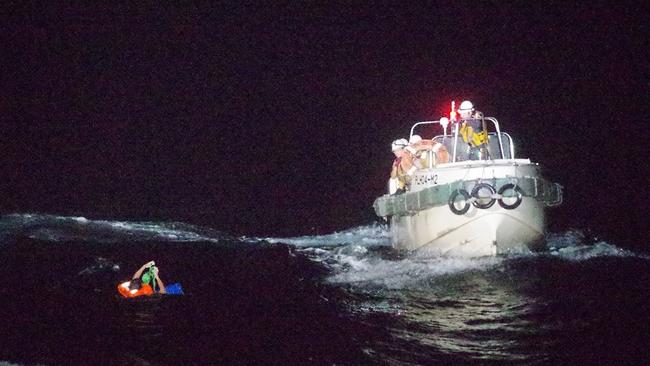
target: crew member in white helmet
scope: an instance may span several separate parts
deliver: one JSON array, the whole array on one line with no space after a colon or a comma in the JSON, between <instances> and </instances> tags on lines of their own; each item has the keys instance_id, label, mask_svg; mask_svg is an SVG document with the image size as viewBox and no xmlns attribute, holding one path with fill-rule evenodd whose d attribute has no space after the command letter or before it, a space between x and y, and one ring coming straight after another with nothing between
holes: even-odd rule
<instances>
[{"instance_id":1,"label":"crew member in white helmet","mask_svg":"<svg viewBox=\"0 0 650 366\"><path fill-rule=\"evenodd\" d=\"M397 194L404 193L407 189L409 181L410 183L409 175L415 170L415 166L413 164L413 154L407 150L408 142L406 139L399 139L392 142L391 149L395 156L390 175L389 184L389 194Z\"/></svg>"},{"instance_id":2,"label":"crew member in white helmet","mask_svg":"<svg viewBox=\"0 0 650 366\"><path fill-rule=\"evenodd\" d=\"M464 141L468 144L469 150L469 156L470 160L478 160L487 157L486 145L488 141L487 131L484 130L483 125L483 117L481 112L476 111L471 101L465 100L460 105L458 112L461 122L461 126L459 131Z\"/></svg>"},{"instance_id":3,"label":"crew member in white helmet","mask_svg":"<svg viewBox=\"0 0 650 366\"><path fill-rule=\"evenodd\" d=\"M434 140L423 139L418 135L413 134L409 140L409 148L414 149L413 153L415 157L414 164L418 169L423 169L433 167L439 163L445 163L449 162L449 155L445 147L440 143L432 141ZM434 152L435 156L431 156L430 152Z\"/></svg>"}]
</instances>

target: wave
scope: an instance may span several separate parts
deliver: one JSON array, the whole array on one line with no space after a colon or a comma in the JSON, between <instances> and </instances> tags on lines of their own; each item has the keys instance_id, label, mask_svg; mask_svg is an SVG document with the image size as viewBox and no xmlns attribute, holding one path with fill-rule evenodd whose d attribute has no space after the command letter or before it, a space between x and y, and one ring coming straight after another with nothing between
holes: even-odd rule
<instances>
[{"instance_id":1,"label":"wave","mask_svg":"<svg viewBox=\"0 0 650 366\"><path fill-rule=\"evenodd\" d=\"M582 230L573 229L560 233L549 233L546 237L547 246L549 255L567 260L576 261L588 260L593 258L610 256L619 257L627 257L650 258L647 256L617 247L617 246L595 238L589 238Z\"/></svg>"},{"instance_id":2,"label":"wave","mask_svg":"<svg viewBox=\"0 0 650 366\"><path fill-rule=\"evenodd\" d=\"M310 236L311 235L286 238L262 238L258 239L273 243L283 243L293 245L299 247L318 247L337 246L353 244L365 247L376 246L386 246L390 245L390 231L386 225L373 224L352 228L342 231L329 234Z\"/></svg>"},{"instance_id":3,"label":"wave","mask_svg":"<svg viewBox=\"0 0 650 366\"><path fill-rule=\"evenodd\" d=\"M388 228L384 225L371 225L358 227L343 231L324 235L283 238L234 236L209 228L178 222L125 221L115 220L96 220L83 217L25 213L4 215L0 219L0 240L18 236L50 242L79 241L109 243L144 241L183 242L217 242L225 240L235 240L248 243L257 243L264 242L274 244L282 243L300 247L334 246L355 243L361 243L365 246L384 246L390 244Z\"/></svg>"},{"instance_id":4,"label":"wave","mask_svg":"<svg viewBox=\"0 0 650 366\"><path fill-rule=\"evenodd\" d=\"M4 241L10 237L20 236L50 242L79 241L106 243L141 241L186 242L197 242L201 241L218 242L232 237L221 232L211 229L178 222L153 222L145 221L139 222L100 220L91 220L84 217L75 217L40 214L12 214L3 216L0 220L0 238Z\"/></svg>"},{"instance_id":5,"label":"wave","mask_svg":"<svg viewBox=\"0 0 650 366\"><path fill-rule=\"evenodd\" d=\"M5 361L0 361L0 366L22 366L21 364L9 363L11 362ZM37 366L36 364L35 366Z\"/></svg>"},{"instance_id":6,"label":"wave","mask_svg":"<svg viewBox=\"0 0 650 366\"><path fill-rule=\"evenodd\" d=\"M297 244L301 246L301 251L313 260L329 268L331 274L327 280L332 283L352 285L356 287L394 289L429 287L428 281L447 276L463 275L464 273L503 270L504 265L513 260L534 262L543 258L576 262L605 257L630 257L650 259L650 257L633 252L603 241L595 241L580 230L570 230L566 232L547 234L546 241L548 247L546 251L495 257L466 258L448 257L423 252L401 253L386 251L376 244L389 245L388 229L382 226L377 227L362 227L338 233L316 237L302 237L291 240L277 239L281 242ZM356 242L352 243L345 238L357 238Z\"/></svg>"},{"instance_id":7,"label":"wave","mask_svg":"<svg viewBox=\"0 0 650 366\"><path fill-rule=\"evenodd\" d=\"M390 247L390 230L387 225L375 224L360 226L324 235L311 235L283 238L263 237L237 237L209 228L178 222L166 222L103 220L93 220L81 217L26 213L5 215L0 218L0 240L5 241L10 237L20 236L50 242L79 241L106 243L115 243L145 241L172 242L218 242L229 240L250 243L264 243L292 245L300 249L315 261L339 268L344 268L348 271L358 271L357 275L346 274L334 278L338 280L348 279L353 282L365 278L370 281L377 280L381 273L392 273L398 276L412 272L436 273L445 274L453 271L479 268L492 261L481 258L477 261L446 258L416 253L398 258L381 258L376 255L378 249ZM578 261L607 256L618 256L647 257L590 237L578 228L564 232L547 234L546 239L548 250L541 253L521 254L517 256L551 256L567 260ZM375 267L375 272L368 270ZM364 270L367 274L361 275Z\"/></svg>"},{"instance_id":8,"label":"wave","mask_svg":"<svg viewBox=\"0 0 650 366\"><path fill-rule=\"evenodd\" d=\"M335 273L327 280L332 283L361 285L365 287L379 287L387 289L400 289L412 287L419 288L429 279L471 271L484 271L493 268L502 262L504 258L496 257L470 258L460 258L435 256L427 257L416 255L409 256L398 260L381 258L373 255L359 256L336 253L333 258L338 262L335 267Z\"/></svg>"}]
</instances>

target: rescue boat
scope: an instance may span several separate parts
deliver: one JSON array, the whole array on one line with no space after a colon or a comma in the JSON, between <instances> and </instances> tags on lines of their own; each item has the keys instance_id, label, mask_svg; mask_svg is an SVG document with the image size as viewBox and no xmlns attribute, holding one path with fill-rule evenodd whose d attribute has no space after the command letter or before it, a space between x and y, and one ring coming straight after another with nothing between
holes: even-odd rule
<instances>
[{"instance_id":1,"label":"rescue boat","mask_svg":"<svg viewBox=\"0 0 650 366\"><path fill-rule=\"evenodd\" d=\"M414 166L409 172L405 189L396 190L395 184L389 184L389 193L376 199L373 206L377 215L389 221L393 247L405 250L429 251L441 255L465 257L476 257L535 251L544 248L545 208L561 205L563 198L563 187L542 177L540 166L529 159L516 157L514 141L508 133L501 131L499 122L493 117L486 117L472 108L470 118L484 129L479 133L470 130L468 137L467 119L457 119L453 103L450 118L443 117L439 120L417 122L410 128L410 142L419 130L430 130L443 133L424 140L431 148L418 152L420 161L425 161L424 165Z\"/></svg>"}]
</instances>

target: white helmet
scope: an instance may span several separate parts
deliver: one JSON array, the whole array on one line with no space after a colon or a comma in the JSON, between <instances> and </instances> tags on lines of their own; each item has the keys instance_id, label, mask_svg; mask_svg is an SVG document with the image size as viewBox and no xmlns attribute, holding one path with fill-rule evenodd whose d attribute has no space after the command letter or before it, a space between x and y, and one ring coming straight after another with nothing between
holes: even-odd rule
<instances>
[{"instance_id":1,"label":"white helmet","mask_svg":"<svg viewBox=\"0 0 650 366\"><path fill-rule=\"evenodd\" d=\"M409 139L409 144L416 144L423 140L422 139L421 136L414 134Z\"/></svg>"},{"instance_id":2,"label":"white helmet","mask_svg":"<svg viewBox=\"0 0 650 366\"><path fill-rule=\"evenodd\" d=\"M474 106L473 105L470 101L466 100L461 103L458 111L461 118L470 118L474 110Z\"/></svg>"},{"instance_id":3,"label":"white helmet","mask_svg":"<svg viewBox=\"0 0 650 366\"><path fill-rule=\"evenodd\" d=\"M391 145L391 149L393 152L399 150L403 149L404 147L408 145L408 141L406 139L402 138L403 139L400 139L393 141Z\"/></svg>"}]
</instances>

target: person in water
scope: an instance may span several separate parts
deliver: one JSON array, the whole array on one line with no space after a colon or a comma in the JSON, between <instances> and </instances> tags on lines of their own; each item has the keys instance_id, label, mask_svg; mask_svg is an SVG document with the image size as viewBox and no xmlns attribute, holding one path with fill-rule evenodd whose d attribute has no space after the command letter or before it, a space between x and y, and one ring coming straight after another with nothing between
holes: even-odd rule
<instances>
[{"instance_id":1,"label":"person in water","mask_svg":"<svg viewBox=\"0 0 650 366\"><path fill-rule=\"evenodd\" d=\"M144 265L134 273L131 280L118 285L118 290L121 295L128 298L136 297L144 295L152 295L157 292L157 293L166 294L166 289L164 284L160 278L158 269L155 265L155 261L150 261Z\"/></svg>"}]
</instances>

